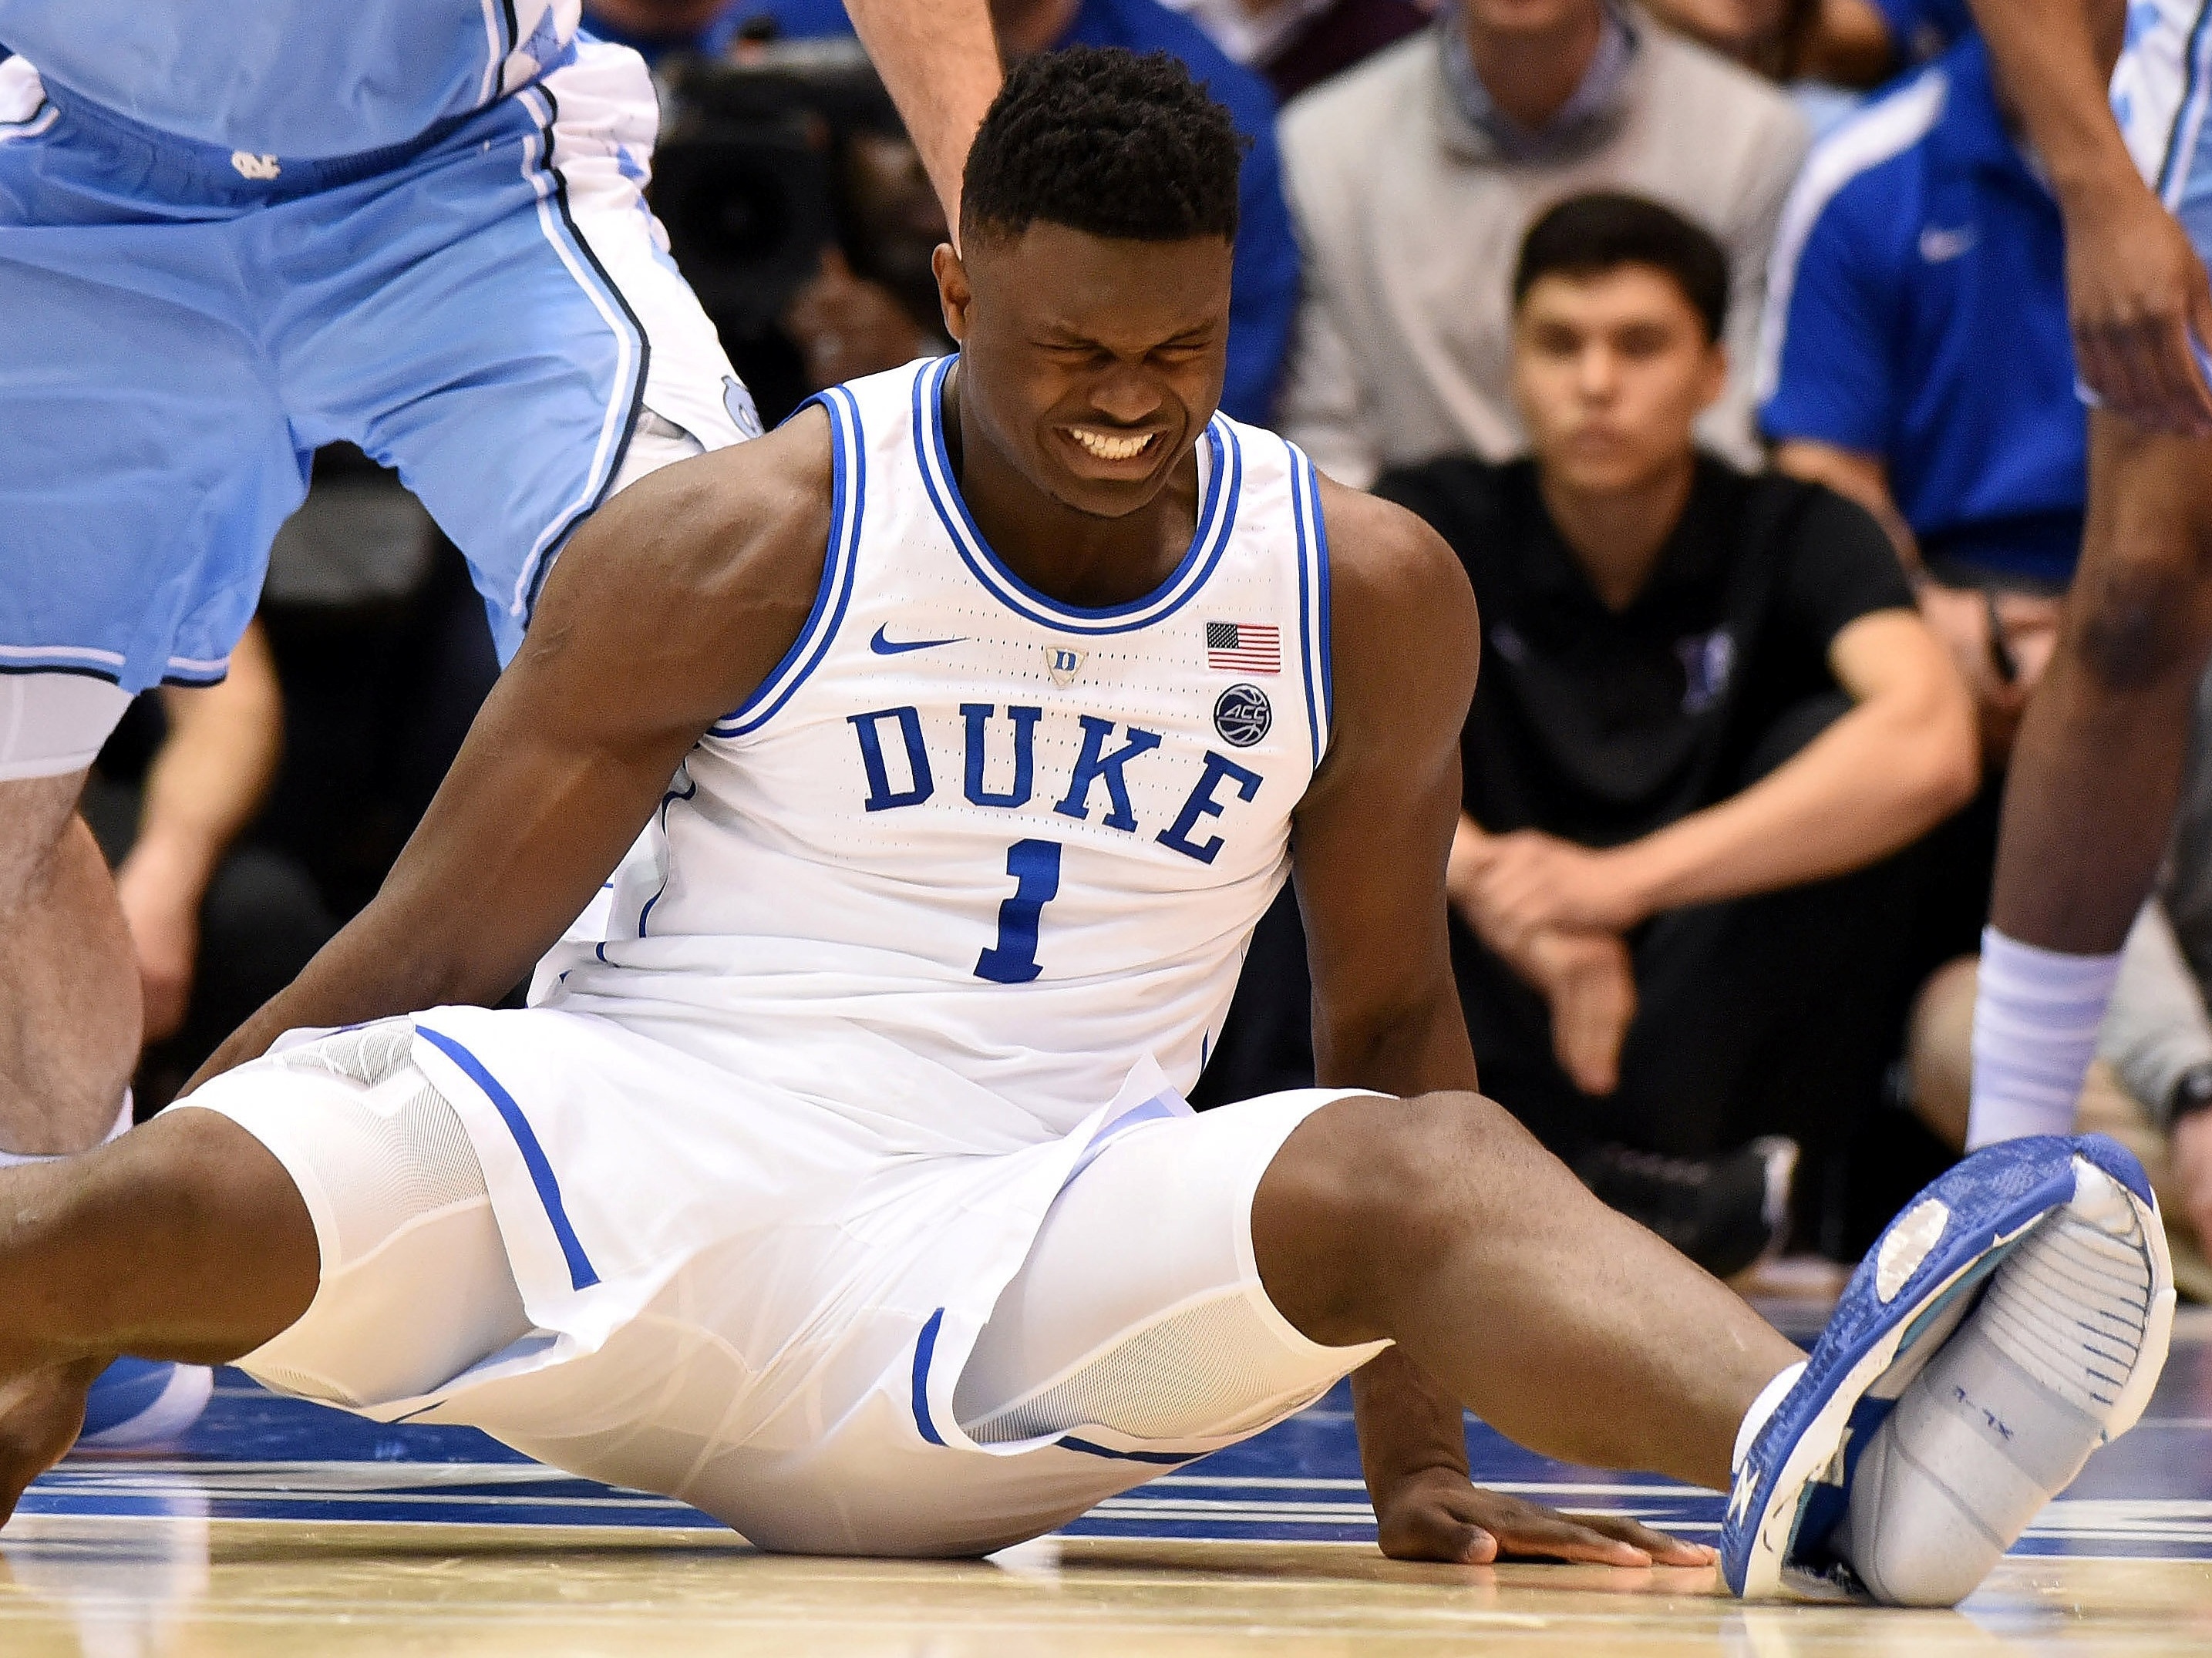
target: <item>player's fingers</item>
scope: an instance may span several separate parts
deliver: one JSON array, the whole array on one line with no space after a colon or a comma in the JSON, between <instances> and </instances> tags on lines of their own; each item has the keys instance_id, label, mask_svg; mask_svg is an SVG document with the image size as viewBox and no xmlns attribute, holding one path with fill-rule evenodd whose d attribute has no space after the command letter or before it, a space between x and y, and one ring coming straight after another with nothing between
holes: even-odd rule
<instances>
[{"instance_id":1,"label":"player's fingers","mask_svg":"<svg viewBox=\"0 0 2212 1658\"><path fill-rule=\"evenodd\" d=\"M1710 1564L1718 1558L1717 1552L1706 1546L1680 1540L1627 1516L1592 1515L1573 1516L1585 1527L1627 1544L1648 1555L1656 1564L1692 1566Z\"/></svg>"},{"instance_id":2,"label":"player's fingers","mask_svg":"<svg viewBox=\"0 0 2212 1658\"><path fill-rule=\"evenodd\" d=\"M2212 391L2207 388L2185 315L2161 318L2143 333L2146 378L2155 377L2161 420L2169 428L2184 433L2197 433L2212 427Z\"/></svg>"},{"instance_id":3,"label":"player's fingers","mask_svg":"<svg viewBox=\"0 0 2212 1658\"><path fill-rule=\"evenodd\" d=\"M1463 1564L1487 1564L1496 1559L1499 1543L1491 1533L1442 1506L1423 1503L1383 1528L1378 1537L1378 1546L1388 1558Z\"/></svg>"},{"instance_id":4,"label":"player's fingers","mask_svg":"<svg viewBox=\"0 0 2212 1658\"><path fill-rule=\"evenodd\" d=\"M2158 402L2155 375L2146 375L2144 355L2132 331L2117 325L2099 332L2100 388L2110 406L2132 422L2145 424L2154 418Z\"/></svg>"},{"instance_id":5,"label":"player's fingers","mask_svg":"<svg viewBox=\"0 0 2212 1658\"><path fill-rule=\"evenodd\" d=\"M1653 1564L1651 1553L1623 1538L1611 1536L1592 1526L1565 1515L1548 1514L1495 1528L1499 1549L1505 1553L1629 1568L1645 1567Z\"/></svg>"}]
</instances>

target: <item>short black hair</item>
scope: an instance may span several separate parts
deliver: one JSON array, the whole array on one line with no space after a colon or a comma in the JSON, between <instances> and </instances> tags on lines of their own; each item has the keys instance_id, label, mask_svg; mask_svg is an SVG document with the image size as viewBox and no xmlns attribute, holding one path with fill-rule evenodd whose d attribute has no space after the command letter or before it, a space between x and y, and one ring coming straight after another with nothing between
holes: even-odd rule
<instances>
[{"instance_id":1,"label":"short black hair","mask_svg":"<svg viewBox=\"0 0 2212 1658\"><path fill-rule=\"evenodd\" d=\"M1163 52L1139 56L1125 49L1078 46L1030 57L1015 66L990 107L968 157L963 175L962 224L1018 234L1039 219L1102 237L1164 241L1215 235L1233 241L1237 229L1239 169L1246 144L1228 112L1176 58Z\"/></svg>"},{"instance_id":2,"label":"short black hair","mask_svg":"<svg viewBox=\"0 0 2212 1658\"><path fill-rule=\"evenodd\" d=\"M1622 192L1598 191L1571 197L1553 206L1536 221L1523 240L1513 276L1512 299L1516 312L1534 283L1547 274L1589 278L1631 264L1655 267L1672 278L1701 319L1709 342L1720 339L1729 304L1729 279L1726 253L1711 234L1671 209L1644 197Z\"/></svg>"}]
</instances>

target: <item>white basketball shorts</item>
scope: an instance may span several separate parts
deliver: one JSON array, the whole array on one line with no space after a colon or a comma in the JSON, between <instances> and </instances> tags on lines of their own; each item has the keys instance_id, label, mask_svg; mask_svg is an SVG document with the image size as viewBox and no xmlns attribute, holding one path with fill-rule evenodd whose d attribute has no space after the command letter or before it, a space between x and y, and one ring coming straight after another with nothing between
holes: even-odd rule
<instances>
[{"instance_id":1,"label":"white basketball shorts","mask_svg":"<svg viewBox=\"0 0 2212 1658\"><path fill-rule=\"evenodd\" d=\"M319 1038L213 1081L179 1106L217 1110L254 1134L288 1169L312 1213L322 1257L319 1293L296 1325L240 1363L268 1386L384 1419L469 1424L568 1471L689 1501L769 1550L941 1557L982 1553L1048 1531L1105 1498L1282 1420L1382 1349L1316 1345L1281 1317L1259 1281L1249 1230L1254 1191L1287 1136L1341 1091L1282 1093L1194 1116L1146 1061L1116 1099L1067 1137L965 1154L912 1102L927 1066L893 1075L862 1032L847 1029L854 1101L831 1103L777 1085L768 1051L749 1077L708 1076L693 1058L605 1020L554 1011L443 1011ZM502 1083L476 1056L488 1020L522 1022L568 1102L551 1102L528 1075Z\"/></svg>"}]
</instances>

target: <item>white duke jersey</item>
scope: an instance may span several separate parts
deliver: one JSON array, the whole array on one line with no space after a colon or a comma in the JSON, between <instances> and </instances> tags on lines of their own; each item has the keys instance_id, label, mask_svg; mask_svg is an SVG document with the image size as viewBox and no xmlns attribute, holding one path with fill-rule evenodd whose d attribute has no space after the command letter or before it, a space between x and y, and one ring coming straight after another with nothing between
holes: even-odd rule
<instances>
[{"instance_id":1,"label":"white duke jersey","mask_svg":"<svg viewBox=\"0 0 2212 1658\"><path fill-rule=\"evenodd\" d=\"M617 878L605 944L563 946L564 981L549 999L610 1014L671 1002L799 1038L816 1019L861 1027L988 1089L1060 1133L1110 1098L1133 1064L1148 1054L1187 1091L1220 1029L1251 932L1287 875L1291 819L1329 738L1328 569L1311 464L1283 438L1216 416L1198 446L1201 504L1188 553L1158 590L1126 605L1078 609L1030 588L987 546L958 495L940 428L947 357L861 380L823 394L836 444L833 526L821 591L797 642L755 694L704 736L674 777L648 843Z\"/></svg>"},{"instance_id":2,"label":"white duke jersey","mask_svg":"<svg viewBox=\"0 0 2212 1658\"><path fill-rule=\"evenodd\" d=\"M0 0L0 50L20 53L35 66L47 87L170 134L277 162L360 154L411 141L439 121L464 115L527 84L564 59L580 25L581 0Z\"/></svg>"}]
</instances>

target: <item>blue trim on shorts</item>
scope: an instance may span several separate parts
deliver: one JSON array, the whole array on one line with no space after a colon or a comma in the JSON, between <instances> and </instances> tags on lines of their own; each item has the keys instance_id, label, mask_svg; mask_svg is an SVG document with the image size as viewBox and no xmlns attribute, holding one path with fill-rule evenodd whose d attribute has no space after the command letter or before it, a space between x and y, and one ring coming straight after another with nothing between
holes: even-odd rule
<instances>
[{"instance_id":1,"label":"blue trim on shorts","mask_svg":"<svg viewBox=\"0 0 2212 1658\"><path fill-rule=\"evenodd\" d=\"M2203 0L2184 43L2184 83L2154 187L2162 203L2173 184L2177 164L2186 166L2180 154L2180 139L2188 125L2191 107L2199 96L2201 78L2200 63L2203 36L2209 19L2212 19L2212 0Z\"/></svg>"},{"instance_id":2,"label":"blue trim on shorts","mask_svg":"<svg viewBox=\"0 0 2212 1658\"><path fill-rule=\"evenodd\" d=\"M620 287L611 277L573 218L564 178L555 161L555 131L559 119L557 98L542 79L526 89L544 98L547 115L538 129L541 144L537 167L552 183L550 197L574 252L586 265L632 333L636 350L629 409L621 435L609 458L606 472L587 503L573 513L546 543L528 577L520 619L526 631L548 574L566 544L583 521L604 504L621 469L645 410L644 398L650 369L651 347L647 332ZM513 21L512 0L506 0L511 30Z\"/></svg>"},{"instance_id":3,"label":"blue trim on shorts","mask_svg":"<svg viewBox=\"0 0 2212 1658\"><path fill-rule=\"evenodd\" d=\"M489 1098L515 1140L568 1265L573 1289L580 1291L601 1282L569 1222L555 1174L530 1124L514 1099L469 1050L448 1035L419 1024L416 1032L447 1056Z\"/></svg>"},{"instance_id":4,"label":"blue trim on shorts","mask_svg":"<svg viewBox=\"0 0 2212 1658\"><path fill-rule=\"evenodd\" d=\"M1115 1450L1069 1435L1056 1441L1058 1447L1102 1458L1165 1466L1178 1466L1194 1461L1209 1453L1198 1451L1185 1453L1157 1453Z\"/></svg>"},{"instance_id":5,"label":"blue trim on shorts","mask_svg":"<svg viewBox=\"0 0 2212 1658\"><path fill-rule=\"evenodd\" d=\"M935 1345L946 1310L940 1306L927 1321L918 1336L913 1370L912 1406L918 1430L927 1442L942 1447L947 1443L932 1422L927 1397L927 1381Z\"/></svg>"}]
</instances>

